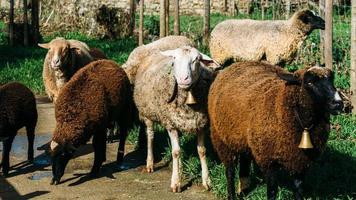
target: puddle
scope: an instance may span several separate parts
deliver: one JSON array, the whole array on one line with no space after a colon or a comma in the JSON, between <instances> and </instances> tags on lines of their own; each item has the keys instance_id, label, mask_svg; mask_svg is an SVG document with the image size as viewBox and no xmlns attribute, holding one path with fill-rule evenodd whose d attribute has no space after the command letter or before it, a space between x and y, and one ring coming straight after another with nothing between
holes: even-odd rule
<instances>
[{"instance_id":1,"label":"puddle","mask_svg":"<svg viewBox=\"0 0 356 200\"><path fill-rule=\"evenodd\" d=\"M23 158L27 159L27 153L28 145L27 136L22 134L17 134L12 145L10 156L18 157L19 158ZM39 156L45 152L43 151L39 151L38 152L37 147L41 146L51 140L51 136L50 134L46 135L42 134L40 135L35 135L34 148L34 155L35 157ZM4 150L3 149L3 146L1 141L0 143L0 151ZM39 161L39 165L41 162L43 161ZM35 161L36 163L36 158Z\"/></svg>"},{"instance_id":2,"label":"puddle","mask_svg":"<svg viewBox=\"0 0 356 200\"><path fill-rule=\"evenodd\" d=\"M52 176L52 172L50 171L45 171L43 172L37 172L32 175L29 177L28 178L28 179L33 180L39 180L43 178L50 177Z\"/></svg>"}]
</instances>

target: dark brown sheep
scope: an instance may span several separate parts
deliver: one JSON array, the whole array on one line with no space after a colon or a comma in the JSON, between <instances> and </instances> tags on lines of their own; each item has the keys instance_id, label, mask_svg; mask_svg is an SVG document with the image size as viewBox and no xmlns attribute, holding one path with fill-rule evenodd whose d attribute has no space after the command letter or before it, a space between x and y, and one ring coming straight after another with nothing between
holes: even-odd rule
<instances>
[{"instance_id":1,"label":"dark brown sheep","mask_svg":"<svg viewBox=\"0 0 356 200\"><path fill-rule=\"evenodd\" d=\"M64 172L66 165L72 156L75 149L84 144L93 136L93 144L95 157L91 175L97 175L102 164L106 159L106 128L112 128L113 123L117 123L120 127L120 140L117 158L118 165L122 162L124 151L125 140L127 135L127 130L131 124L131 109L133 104L131 87L127 76L123 69L118 66L115 62L107 60L99 60L91 63L77 72L63 88L60 93L55 108L56 126L50 147L52 155L52 167L53 175L52 184L58 184Z\"/></svg>"},{"instance_id":2,"label":"dark brown sheep","mask_svg":"<svg viewBox=\"0 0 356 200\"><path fill-rule=\"evenodd\" d=\"M320 154L324 151L330 129L329 115L338 113L343 106L340 96L333 86L333 73L330 69L314 66L299 70L292 74L274 66L256 62L245 62L231 65L220 73L211 87L208 99L208 110L211 126L212 142L219 156L226 168L226 174L228 182L228 189L229 199L235 199L234 176L235 160L239 158L240 167L238 193L247 188L250 164L252 157L267 178L267 191L268 199L276 199L277 187L275 174L278 168L282 168L294 176L294 182L296 199L301 199L301 190L300 186L303 173ZM314 148L306 150L297 148L304 128L308 128Z\"/></svg>"},{"instance_id":3,"label":"dark brown sheep","mask_svg":"<svg viewBox=\"0 0 356 200\"><path fill-rule=\"evenodd\" d=\"M37 121L37 114L36 103L34 95L27 87L19 83L13 82L0 86L0 137L3 142L3 150L2 161L0 167L2 167L3 174L7 175L9 171L9 155L13 141L16 135L18 130L23 127L26 127L28 142L28 161L32 162L34 154L33 148L34 138L35 129Z\"/></svg>"}]
</instances>

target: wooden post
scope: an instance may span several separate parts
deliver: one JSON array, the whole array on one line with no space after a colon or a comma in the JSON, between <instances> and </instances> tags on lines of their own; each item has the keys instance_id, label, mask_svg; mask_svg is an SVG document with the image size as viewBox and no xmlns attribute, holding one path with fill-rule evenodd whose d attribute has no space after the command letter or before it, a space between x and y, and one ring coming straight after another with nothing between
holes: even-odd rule
<instances>
[{"instance_id":1,"label":"wooden post","mask_svg":"<svg viewBox=\"0 0 356 200\"><path fill-rule=\"evenodd\" d=\"M352 112L354 113L352 114L356 114L356 0L352 0L352 12L351 31L351 62L350 75L350 79L351 89L350 87L351 93L351 101L353 108Z\"/></svg>"},{"instance_id":2,"label":"wooden post","mask_svg":"<svg viewBox=\"0 0 356 200\"><path fill-rule=\"evenodd\" d=\"M180 23L179 8L179 0L175 0L175 4L174 17L174 34L176 35L180 35Z\"/></svg>"},{"instance_id":3,"label":"wooden post","mask_svg":"<svg viewBox=\"0 0 356 200\"><path fill-rule=\"evenodd\" d=\"M27 0L23 0L23 12L24 28L24 46L28 46L29 44L29 36L28 21L28 15L27 13L28 9L27 4Z\"/></svg>"},{"instance_id":4,"label":"wooden post","mask_svg":"<svg viewBox=\"0 0 356 200\"><path fill-rule=\"evenodd\" d=\"M165 0L165 13L166 11L165 16L165 22L166 20L165 24L166 28L165 26L166 33L166 36L170 35L169 34L169 0Z\"/></svg>"},{"instance_id":5,"label":"wooden post","mask_svg":"<svg viewBox=\"0 0 356 200\"><path fill-rule=\"evenodd\" d=\"M31 22L33 33L33 39L32 39L34 44L37 44L39 41L39 8L39 0L32 0L31 7Z\"/></svg>"},{"instance_id":6,"label":"wooden post","mask_svg":"<svg viewBox=\"0 0 356 200\"><path fill-rule=\"evenodd\" d=\"M134 31L135 25L135 0L130 0L129 3L129 13L130 17L129 30L129 35L132 36Z\"/></svg>"},{"instance_id":7,"label":"wooden post","mask_svg":"<svg viewBox=\"0 0 356 200\"><path fill-rule=\"evenodd\" d=\"M319 33L320 35L320 51L321 55L324 55L325 43L324 37L325 31L320 29ZM319 0L319 12L320 18L321 16L324 20L325 18L325 0ZM324 56L321 56L320 61L320 63L325 63L325 61Z\"/></svg>"},{"instance_id":8,"label":"wooden post","mask_svg":"<svg viewBox=\"0 0 356 200\"><path fill-rule=\"evenodd\" d=\"M165 24L166 20L165 13L165 0L160 0L160 38L165 37L166 32L165 30L166 26Z\"/></svg>"},{"instance_id":9,"label":"wooden post","mask_svg":"<svg viewBox=\"0 0 356 200\"><path fill-rule=\"evenodd\" d=\"M205 6L203 7L205 7L204 11L205 9L204 16L204 32L203 41L205 45L208 45L208 43L210 32L210 0L205 0Z\"/></svg>"},{"instance_id":10,"label":"wooden post","mask_svg":"<svg viewBox=\"0 0 356 200\"><path fill-rule=\"evenodd\" d=\"M9 41L11 46L15 45L14 44L14 0L10 0L10 4L9 17Z\"/></svg>"},{"instance_id":11,"label":"wooden post","mask_svg":"<svg viewBox=\"0 0 356 200\"><path fill-rule=\"evenodd\" d=\"M333 60L332 55L332 39L333 33L332 18L333 0L326 0L325 5L325 44L324 55L325 63L326 67L332 69Z\"/></svg>"},{"instance_id":12,"label":"wooden post","mask_svg":"<svg viewBox=\"0 0 356 200\"><path fill-rule=\"evenodd\" d=\"M142 46L143 44L143 25L144 19L143 21L144 17L144 0L140 0L140 12L139 27L139 46Z\"/></svg>"}]
</instances>

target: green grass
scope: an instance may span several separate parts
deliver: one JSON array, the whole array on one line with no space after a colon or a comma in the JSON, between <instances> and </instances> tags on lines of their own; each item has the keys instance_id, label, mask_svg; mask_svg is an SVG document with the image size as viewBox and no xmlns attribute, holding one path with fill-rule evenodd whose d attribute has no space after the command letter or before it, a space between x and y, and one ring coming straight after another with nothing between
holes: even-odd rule
<instances>
[{"instance_id":1,"label":"green grass","mask_svg":"<svg viewBox=\"0 0 356 200\"><path fill-rule=\"evenodd\" d=\"M354 199L356 194L356 116L343 114L332 118L333 128L331 132L327 150L320 160L311 169L307 175L305 185L305 195L307 199ZM44 89L42 81L42 64L47 50L36 47L12 47L6 46L3 33L0 33L0 85L12 81L19 81L31 88L37 94L44 94ZM347 90L350 86L349 76L350 60L350 14L342 18L335 15L334 22L334 44L333 49L335 76L335 83L338 88ZM106 40L91 38L78 33L66 33L43 37L45 43L57 36L82 40L90 46L101 48L110 58L121 64L125 62L129 54L137 45L135 38L128 38L113 40ZM196 149L196 138L192 135L185 134L179 139L182 147L183 174L186 179L194 183L200 183L200 164ZM227 193L224 166L219 162L208 138L207 143L207 152L209 168L213 185L212 191L217 197L225 198ZM319 37L318 31L314 31L309 37L301 49L298 57L294 62L287 66L292 71L320 60ZM195 41L202 52L208 53L208 49L202 45L202 31L203 18L196 16L181 16L181 23L182 34L191 38ZM160 125L155 125L155 157L167 161L171 159L171 152L169 144L169 139L165 130ZM259 171L255 167L252 171L252 190L244 199L266 199L266 185ZM145 29L152 34L158 34L158 16L147 16L145 20ZM288 188L282 186L277 199L292 199L293 195ZM211 23L212 28L218 23L230 17L219 14L212 14ZM131 131L128 141L136 145L140 129L137 127ZM255 19L260 18L260 12L254 12L251 17ZM245 18L248 16L237 16L233 18ZM272 18L269 10L267 18ZM171 30L173 22L171 18ZM0 22L0 28L4 25Z\"/></svg>"}]
</instances>

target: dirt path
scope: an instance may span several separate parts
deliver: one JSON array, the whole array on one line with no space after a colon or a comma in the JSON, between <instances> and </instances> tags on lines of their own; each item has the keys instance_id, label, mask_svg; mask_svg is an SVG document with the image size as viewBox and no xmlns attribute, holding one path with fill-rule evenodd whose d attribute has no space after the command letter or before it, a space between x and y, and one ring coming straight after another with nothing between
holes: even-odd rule
<instances>
[{"instance_id":1,"label":"dirt path","mask_svg":"<svg viewBox=\"0 0 356 200\"><path fill-rule=\"evenodd\" d=\"M95 179L90 179L85 175L90 171L93 160L92 146L88 144L80 149L76 158L71 160L66 169L66 173L62 179L62 184L55 186L50 185L51 173L51 168L49 164L49 157L41 151L35 151L35 161L34 165L30 165L25 162L27 143L26 136L22 132L16 137L11 154L11 164L12 168L8 178L4 178L0 176L0 199L8 200L23 199L94 199L120 199L179 200L183 199L196 200L211 200L216 199L211 192L205 191L203 187L195 185L187 187L182 193L176 194L169 191L171 169L162 163L155 164L157 169L152 175L142 171L145 160L145 155L140 152L134 151L132 145L127 145L126 154L123 167L118 171L115 163L117 147L118 143L108 144L107 155L107 160L103 167L99 177ZM49 140L55 125L54 116L53 105L42 101L38 101L39 120L36 133L35 147L40 146Z\"/></svg>"}]
</instances>

